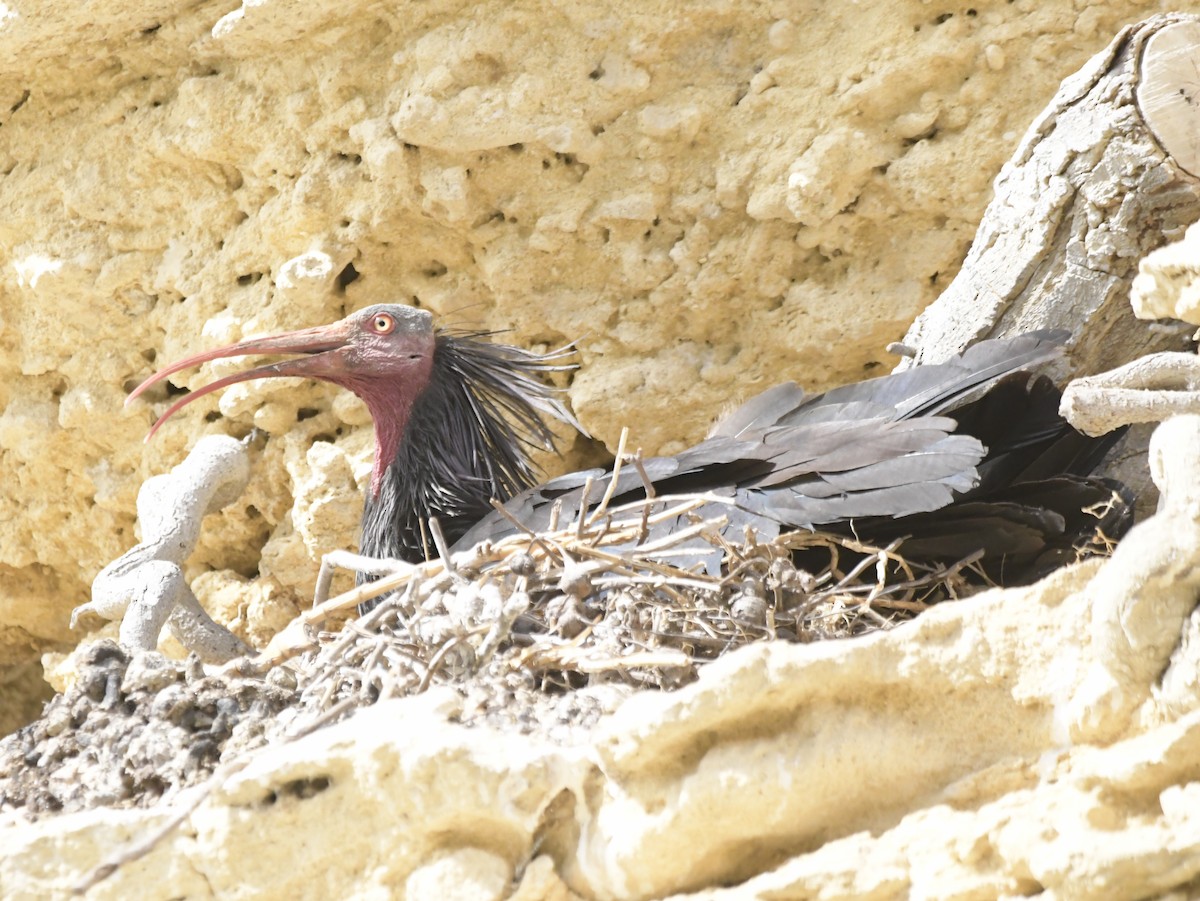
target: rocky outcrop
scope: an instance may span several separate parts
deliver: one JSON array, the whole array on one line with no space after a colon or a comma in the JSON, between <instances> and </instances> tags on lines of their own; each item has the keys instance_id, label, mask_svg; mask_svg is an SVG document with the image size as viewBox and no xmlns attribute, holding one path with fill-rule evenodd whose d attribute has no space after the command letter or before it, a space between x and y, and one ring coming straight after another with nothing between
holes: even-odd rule
<instances>
[{"instance_id":1,"label":"rocky outcrop","mask_svg":"<svg viewBox=\"0 0 1200 901\"><path fill-rule=\"evenodd\" d=\"M145 448L150 407L121 408L125 391L163 361L246 335L335 320L348 308L391 299L422 304L451 325L509 329L514 342L552 344L580 338L582 367L570 382L570 404L593 435L611 446L623 424L649 453L696 439L731 401L786 376L819 388L891 367L882 351L949 282L970 243L996 173L1058 84L1142 11L1138 4L987 4L945 10L920 3L800 11L785 5L557 5L553 13L511 4L328 5L270 3L90 7L87 15L53 4L12 7L3 19L0 233L0 483L0 661L23 680L5 695L12 725L31 714L18 700L36 685L35 655L79 640L66 623L103 565L136 544L133 507L142 481L175 465L199 434L261 428L269 435L243 500L211 518L188 572L204 604L242 606L244 637L268 633L309 595L318 553L352 543L368 461L366 413L353 399L312 383L242 386L197 406ZM596 452L567 439L568 461Z\"/></svg>"},{"instance_id":2,"label":"rocky outcrop","mask_svg":"<svg viewBox=\"0 0 1200 901\"><path fill-rule=\"evenodd\" d=\"M1090 687L1089 658L1106 650L1095 596L1131 575L1132 555L1069 568L1027 590L994 591L963 603L939 605L908 625L862 639L801 645L762 644L742 649L703 670L699 681L675 693L644 693L628 701L584 739L560 744L529 735L456 725L462 702L447 689L375 706L342 723L259 754L165 809L88 811L35 822L0 821L0 879L12 899L59 897L104 863L127 861L87 895L94 898L253 897L561 898L1006 897L1043 892L1071 898L1134 899L1195 886L1200 874L1200 835L1194 765L1199 746L1197 617L1177 609L1154 624L1160 635L1188 636L1140 659L1165 673L1158 686L1142 679L1118 739L1100 741L1073 728L1073 701Z\"/></svg>"},{"instance_id":3,"label":"rocky outcrop","mask_svg":"<svg viewBox=\"0 0 1200 901\"><path fill-rule=\"evenodd\" d=\"M244 384L190 408L147 447L140 442L165 393L124 409L124 393L165 360L248 335L326 322L367 303L399 300L429 308L446 324L509 330L514 343L550 345L580 338L581 368L565 384L573 410L603 445L626 424L646 451L669 451L698 436L731 400L787 376L818 388L892 367L882 350L951 282L973 238L994 177L1060 83L1143 11L1136 4L986 3L963 9L881 2L810 9L735 1L700 5L306 4L271 0L243 5L12 8L0 11L0 158L6 189L0 193L0 658L6 728L31 718L43 693L37 655L71 648L70 614L104 565L135 545L135 495L146 478L175 466L201 434L259 431L245 494L207 519L183 575L214 618L260 646L309 600L321 552L351 544L370 463L368 416L354 399L317 384ZM455 723L459 701L438 691L387 703L226 769L171 809L95 810L35 821L0 819L0 883L7 898L61 897L98 865L124 860L89 896L527 898L1010 896L1048 890L1067 898L1132 898L1197 887L1200 857L1194 766L1198 738L1196 615L1181 601L1156 620L1153 587L1132 553L1067 569L1039 585L936 608L905 627L848 642L754 646L715 663L681 692L639 694L585 738L557 741ZM1139 305L1145 311L1192 311L1192 270L1178 251L1145 262ZM1168 563L1189 574L1190 505L1150 524L1181 544ZM1141 598L1134 640L1117 643L1129 599ZM565 437L568 464L602 452L582 439ZM1141 649L1137 666L1095 667Z\"/></svg>"}]
</instances>

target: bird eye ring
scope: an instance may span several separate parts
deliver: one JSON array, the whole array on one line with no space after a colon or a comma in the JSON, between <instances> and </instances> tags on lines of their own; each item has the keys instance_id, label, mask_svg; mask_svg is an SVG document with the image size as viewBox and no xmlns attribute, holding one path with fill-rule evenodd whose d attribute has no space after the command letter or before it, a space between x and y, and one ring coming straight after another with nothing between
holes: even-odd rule
<instances>
[{"instance_id":1,"label":"bird eye ring","mask_svg":"<svg viewBox=\"0 0 1200 901\"><path fill-rule=\"evenodd\" d=\"M390 334L395 327L395 320L391 315L384 313L376 315L372 321L372 327L375 332L382 335Z\"/></svg>"}]
</instances>

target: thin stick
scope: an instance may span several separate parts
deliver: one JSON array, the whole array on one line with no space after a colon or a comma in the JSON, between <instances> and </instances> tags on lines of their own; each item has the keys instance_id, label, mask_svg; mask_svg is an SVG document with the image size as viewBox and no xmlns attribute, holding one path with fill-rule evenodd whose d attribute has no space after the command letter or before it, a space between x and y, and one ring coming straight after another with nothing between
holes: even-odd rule
<instances>
[{"instance_id":1,"label":"thin stick","mask_svg":"<svg viewBox=\"0 0 1200 901\"><path fill-rule=\"evenodd\" d=\"M613 469L609 477L609 483L599 505L588 518L589 525L605 511L616 489L625 454L625 449L629 431L627 427L623 427L621 431Z\"/></svg>"},{"instance_id":2,"label":"thin stick","mask_svg":"<svg viewBox=\"0 0 1200 901\"><path fill-rule=\"evenodd\" d=\"M594 482L593 477L588 476L583 487L580 499L579 516L575 532L577 538L582 540L587 519L587 508L590 494Z\"/></svg>"},{"instance_id":3,"label":"thin stick","mask_svg":"<svg viewBox=\"0 0 1200 901\"><path fill-rule=\"evenodd\" d=\"M513 514L498 500L493 498L490 502L494 509L511 524L516 528L529 537L536 539L538 536L536 532L524 524Z\"/></svg>"},{"instance_id":4,"label":"thin stick","mask_svg":"<svg viewBox=\"0 0 1200 901\"><path fill-rule=\"evenodd\" d=\"M728 523L728 519L724 515L714 519L705 521L679 531L663 539L639 547L639 552L644 554L667 549L688 539L699 535L711 527L720 527Z\"/></svg>"},{"instance_id":5,"label":"thin stick","mask_svg":"<svg viewBox=\"0 0 1200 901\"><path fill-rule=\"evenodd\" d=\"M193 797L179 807L176 813L159 827L138 840L128 844L105 862L94 868L87 876L72 887L72 894L84 895L94 886L110 877L121 867L144 857L197 810L200 805L216 790L255 759L256 755L248 754L219 766L206 780L195 787ZM313 732L339 716L353 705L353 698L346 698L324 713L285 737L282 743L289 743Z\"/></svg>"},{"instance_id":6,"label":"thin stick","mask_svg":"<svg viewBox=\"0 0 1200 901\"><path fill-rule=\"evenodd\" d=\"M447 572L457 580L461 578L451 558L450 551L439 521L436 517L430 517L428 522L438 554Z\"/></svg>"},{"instance_id":7,"label":"thin stick","mask_svg":"<svg viewBox=\"0 0 1200 901\"><path fill-rule=\"evenodd\" d=\"M72 887L72 894L83 895L96 885L113 875L120 867L140 859L151 851L183 822L222 784L250 763L252 756L247 756L235 760L219 768L204 782L195 787L193 797L183 804L166 822L140 839L129 843L104 862L96 867L86 876Z\"/></svg>"},{"instance_id":8,"label":"thin stick","mask_svg":"<svg viewBox=\"0 0 1200 901\"><path fill-rule=\"evenodd\" d=\"M444 643L431 659L415 693L420 694L427 690L437 670L451 649L463 643L463 639L454 636Z\"/></svg>"},{"instance_id":9,"label":"thin stick","mask_svg":"<svg viewBox=\"0 0 1200 901\"><path fill-rule=\"evenodd\" d=\"M651 501L655 500L656 496L656 492L653 482L649 477L643 463L641 455L641 449L640 447L633 457L632 461L642 480L647 499Z\"/></svg>"}]
</instances>

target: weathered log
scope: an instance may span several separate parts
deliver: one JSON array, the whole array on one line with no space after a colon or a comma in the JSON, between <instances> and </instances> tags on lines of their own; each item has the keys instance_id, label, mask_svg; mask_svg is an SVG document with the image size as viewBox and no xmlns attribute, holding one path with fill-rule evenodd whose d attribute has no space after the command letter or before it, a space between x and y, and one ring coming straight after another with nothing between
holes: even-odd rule
<instances>
[{"instance_id":1,"label":"weathered log","mask_svg":"<svg viewBox=\"0 0 1200 901\"><path fill-rule=\"evenodd\" d=\"M1136 319L1129 305L1129 290L1143 255L1181 236L1186 226L1200 218L1200 117L1195 106L1200 90L1194 76L1200 65L1200 18L1167 13L1126 28L1080 71L1066 80L996 179L994 196L960 272L943 295L918 318L904 339L922 361L937 361L953 355L977 340L1046 327L1066 327L1074 333L1062 375L1085 375L1105 370L1152 352L1184 349L1190 329L1149 325Z\"/></svg>"}]
</instances>

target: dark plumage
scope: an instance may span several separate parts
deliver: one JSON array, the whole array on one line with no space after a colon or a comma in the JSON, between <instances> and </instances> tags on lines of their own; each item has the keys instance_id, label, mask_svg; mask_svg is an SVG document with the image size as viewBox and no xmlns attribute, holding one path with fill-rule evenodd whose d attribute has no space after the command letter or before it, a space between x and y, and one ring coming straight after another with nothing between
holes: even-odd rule
<instances>
[{"instance_id":1,"label":"dark plumage","mask_svg":"<svg viewBox=\"0 0 1200 901\"><path fill-rule=\"evenodd\" d=\"M725 534L736 541L750 524L763 539L789 528L819 528L880 544L904 536L903 554L911 560L953 562L979 549L986 553L982 564L991 576L1012 585L1037 578L1074 556L1074 546L1087 540L1099 526L1108 537L1119 537L1131 524L1132 499L1121 484L1088 475L1120 434L1093 439L1076 432L1058 413L1059 391L1048 378L1023 371L1056 358L1067 332L1048 331L982 342L941 364L927 365L807 396L795 383L781 384L752 398L720 421L705 441L675 456L649 459L644 465L659 497L704 491L729 500L695 512L702 516L724 514L730 521ZM594 504L608 489L611 473L600 469L566 475L529 489L506 503L507 511L534 530L546 526L556 505L563 523L576 517L586 481L591 478L590 502ZM644 496L641 474L628 466L620 472L611 503L616 505ZM464 546L511 530L507 519L493 513L464 535ZM1081 510L1114 502L1102 522ZM678 524L661 523L660 532Z\"/></svg>"},{"instance_id":2,"label":"dark plumage","mask_svg":"<svg viewBox=\"0 0 1200 901\"><path fill-rule=\"evenodd\" d=\"M401 305L375 305L330 325L251 340L188 357L160 370L131 393L129 401L172 374L214 359L255 354L304 354L300 357L224 377L175 401L156 421L147 439L174 413L195 399L238 382L275 376L304 376L328 381L353 391L368 405L375 427L375 460L363 514L360 549L364 555L418 562L436 554L425 523L435 517L451 545L492 509L491 498L506 499L536 482L528 456L529 447L553 448L553 437L542 417L553 417L580 428L553 390L538 375L569 368L570 347L542 354L489 341L487 333L435 330L429 312Z\"/></svg>"},{"instance_id":3,"label":"dark plumage","mask_svg":"<svg viewBox=\"0 0 1200 901\"><path fill-rule=\"evenodd\" d=\"M1113 438L1086 439L1058 417L1058 392L1048 380L1023 371L1054 358L1066 333L1043 332L980 343L945 363L923 366L810 396L790 382L761 393L725 417L706 440L674 457L652 458L643 465L659 496L705 491L724 500L712 505L730 518L729 534L739 538L748 524L767 537L782 529L820 527L878 541L907 535L903 550L910 559L952 560L982 547L992 572L1010 582L1031 578L1061 561L1097 524L1080 508L1110 500L1119 486L1088 475ZM226 377L186 396L170 407L151 430L190 400L239 381L270 376L307 376L337 383L364 398L376 425L376 460L363 519L361 550L365 555L418 561L433 553L423 522L436 516L448 540L461 546L510 533L511 523L491 509L491 498L504 500L510 513L533 529L546 525L556 504L565 523L578 511L587 478L592 477L591 504L604 494L611 474L601 470L568 474L535 487L526 449L553 444L544 416L578 425L539 374L563 368L568 349L543 355L488 341L485 334L436 331L429 313L400 305L376 305L325 327L248 341L191 357L158 372L131 395L182 369L216 358L259 353L285 353L305 356ZM645 496L641 474L629 466L619 474L613 504ZM1129 525L1128 499L1119 496L1103 528L1114 538Z\"/></svg>"},{"instance_id":4,"label":"dark plumage","mask_svg":"<svg viewBox=\"0 0 1200 901\"><path fill-rule=\"evenodd\" d=\"M543 355L485 340L485 333L438 333L428 387L416 399L405 435L376 492L367 491L362 523L361 545L364 555L418 561L437 555L425 523L434 516L452 546L471 527L493 511L491 499L507 499L537 482L525 448L553 449L553 435L540 416L548 415L579 427L571 415L537 374L567 368L562 361L571 355L569 348Z\"/></svg>"}]
</instances>

